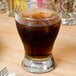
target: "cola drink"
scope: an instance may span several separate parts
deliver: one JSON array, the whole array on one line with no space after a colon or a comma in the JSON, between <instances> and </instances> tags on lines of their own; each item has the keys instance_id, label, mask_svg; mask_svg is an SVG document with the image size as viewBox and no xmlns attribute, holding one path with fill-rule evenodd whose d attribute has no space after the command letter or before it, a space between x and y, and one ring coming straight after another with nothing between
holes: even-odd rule
<instances>
[{"instance_id":1,"label":"cola drink","mask_svg":"<svg viewBox=\"0 0 76 76\"><path fill-rule=\"evenodd\" d=\"M33 9L31 10L22 11L20 14L21 15L16 15L16 23L17 29L22 40L24 46L25 52L27 57L38 59L42 59L47 58L52 54L52 50L53 46L54 43L59 30L61 21L60 20L59 16L53 11L48 10L44 9Z\"/></svg>"}]
</instances>

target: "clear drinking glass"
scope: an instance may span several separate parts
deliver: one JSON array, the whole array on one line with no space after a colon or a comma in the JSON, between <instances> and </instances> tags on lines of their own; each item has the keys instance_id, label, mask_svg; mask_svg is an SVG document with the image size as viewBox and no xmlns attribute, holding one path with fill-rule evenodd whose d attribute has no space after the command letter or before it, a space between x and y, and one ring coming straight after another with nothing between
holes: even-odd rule
<instances>
[{"instance_id":1,"label":"clear drinking glass","mask_svg":"<svg viewBox=\"0 0 76 76\"><path fill-rule=\"evenodd\" d=\"M0 13L5 13L7 9L6 0L0 0Z\"/></svg>"},{"instance_id":2,"label":"clear drinking glass","mask_svg":"<svg viewBox=\"0 0 76 76\"><path fill-rule=\"evenodd\" d=\"M76 23L76 0L55 0L59 9L60 14L61 12L62 20L62 24L69 25L75 25Z\"/></svg>"},{"instance_id":3,"label":"clear drinking glass","mask_svg":"<svg viewBox=\"0 0 76 76\"><path fill-rule=\"evenodd\" d=\"M26 0L6 0L7 4L7 15L10 16L14 17L15 10L18 5L22 5L25 9L26 5Z\"/></svg>"},{"instance_id":4,"label":"clear drinking glass","mask_svg":"<svg viewBox=\"0 0 76 76\"><path fill-rule=\"evenodd\" d=\"M12 16L13 18L14 14L14 8L15 10L14 5L15 1L14 3L15 0L6 0L7 4L7 14L8 16Z\"/></svg>"},{"instance_id":5,"label":"clear drinking glass","mask_svg":"<svg viewBox=\"0 0 76 76\"><path fill-rule=\"evenodd\" d=\"M22 65L24 69L30 72L38 73L42 73L50 71L54 69L55 68L55 64L52 53L52 49L56 38L60 27L61 21L61 20L57 12L56 11L54 4L50 2L28 2L25 8L22 6L18 6L16 9L15 17L17 29L23 43L25 51L25 55L23 61L22 60Z\"/></svg>"}]
</instances>

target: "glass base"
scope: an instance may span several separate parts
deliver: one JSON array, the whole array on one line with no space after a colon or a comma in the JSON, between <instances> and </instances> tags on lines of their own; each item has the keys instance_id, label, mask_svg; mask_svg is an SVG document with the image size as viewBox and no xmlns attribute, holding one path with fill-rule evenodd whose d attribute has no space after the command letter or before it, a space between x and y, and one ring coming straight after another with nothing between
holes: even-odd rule
<instances>
[{"instance_id":1,"label":"glass base","mask_svg":"<svg viewBox=\"0 0 76 76\"><path fill-rule=\"evenodd\" d=\"M71 12L73 13L63 13L62 16L62 24L67 25L75 25L76 23L76 12Z\"/></svg>"},{"instance_id":2,"label":"glass base","mask_svg":"<svg viewBox=\"0 0 76 76\"><path fill-rule=\"evenodd\" d=\"M51 71L55 68L55 65L53 57L50 57L46 60L31 60L27 58L24 58L23 62L22 60L22 67L27 71L35 73L43 73Z\"/></svg>"}]
</instances>

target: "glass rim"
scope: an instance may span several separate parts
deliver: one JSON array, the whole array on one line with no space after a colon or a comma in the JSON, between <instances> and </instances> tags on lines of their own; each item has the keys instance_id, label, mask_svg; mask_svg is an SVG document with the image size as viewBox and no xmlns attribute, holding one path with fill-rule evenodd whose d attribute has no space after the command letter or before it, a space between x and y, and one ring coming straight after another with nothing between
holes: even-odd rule
<instances>
[{"instance_id":1,"label":"glass rim","mask_svg":"<svg viewBox=\"0 0 76 76\"><path fill-rule=\"evenodd\" d=\"M34 21L38 20L37 21L43 20L42 21L46 20L53 19L59 16L57 13L58 12L53 11L57 14L56 15L50 18L42 18L36 19L38 18L33 18L29 17L31 18L26 17L22 17L18 12L18 8L19 9L21 5L20 5L18 6L17 6L15 10L15 14L24 19L29 20L36 20ZM40 1L36 2L27 2L28 4L41 2L48 3L52 4L52 2L43 1ZM44 9L44 8L43 7L43 9Z\"/></svg>"}]
</instances>

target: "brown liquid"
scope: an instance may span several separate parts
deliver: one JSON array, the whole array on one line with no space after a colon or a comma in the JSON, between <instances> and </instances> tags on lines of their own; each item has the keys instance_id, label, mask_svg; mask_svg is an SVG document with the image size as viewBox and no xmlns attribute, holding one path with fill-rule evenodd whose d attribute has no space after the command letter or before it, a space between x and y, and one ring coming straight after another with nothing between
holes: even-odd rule
<instances>
[{"instance_id":1,"label":"brown liquid","mask_svg":"<svg viewBox=\"0 0 76 76\"><path fill-rule=\"evenodd\" d=\"M43 20L38 20L37 21L37 16L35 21L35 18L36 14L34 15L33 13L32 18L34 18L34 20L27 19L23 20L23 23L20 23L20 20L19 23L16 19L16 25L20 36L23 42L25 50L26 55L33 58L40 59L49 57L52 53L52 48L55 40L58 33L61 21L57 19L58 20L55 19L51 20L51 18L50 18L46 20L45 19ZM43 19L44 16L40 17L38 19ZM50 23L53 22L53 24Z\"/></svg>"}]
</instances>

